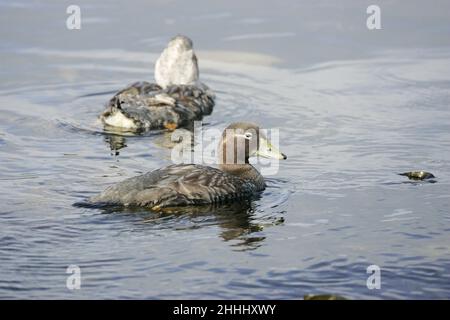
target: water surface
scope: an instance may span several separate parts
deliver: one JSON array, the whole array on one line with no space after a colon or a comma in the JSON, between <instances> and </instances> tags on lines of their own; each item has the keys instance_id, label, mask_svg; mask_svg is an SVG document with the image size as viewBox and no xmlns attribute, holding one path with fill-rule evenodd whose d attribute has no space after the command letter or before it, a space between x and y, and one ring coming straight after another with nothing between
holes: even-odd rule
<instances>
[{"instance_id":1,"label":"water surface","mask_svg":"<svg viewBox=\"0 0 450 320\"><path fill-rule=\"evenodd\" d=\"M23 2L1 1L0 142L0 298L211 298L300 299L306 294L332 293L351 298L448 298L450 293L450 134L450 56L448 3L428 7L420 3L407 9L398 2L385 2L383 30L370 34L365 25L365 3L352 0L341 5L319 2L317 6L287 2L279 6L258 3L242 4L222 2L207 7L203 0L188 6L177 2L114 4L102 0L94 4L80 2L85 20L80 31L65 30L66 4L49 1ZM71 205L99 192L112 183L169 164L171 151L163 146L164 135L124 136L104 133L96 118L111 95L129 82L153 79L152 65L166 41L180 30L193 37L200 61L202 80L217 92L217 103L213 114L205 119L204 128L222 128L234 120L252 120L267 128L280 128L281 150L289 156L276 175L268 177L268 187L258 199L242 204L162 215L143 210L108 211L75 207ZM437 183L411 182L396 173L422 168L437 175ZM66 289L66 267L74 264L82 267L82 289L73 291ZM366 288L366 267L379 264L383 276L380 291ZM413 35L409 29L419 25Z\"/></svg>"}]
</instances>

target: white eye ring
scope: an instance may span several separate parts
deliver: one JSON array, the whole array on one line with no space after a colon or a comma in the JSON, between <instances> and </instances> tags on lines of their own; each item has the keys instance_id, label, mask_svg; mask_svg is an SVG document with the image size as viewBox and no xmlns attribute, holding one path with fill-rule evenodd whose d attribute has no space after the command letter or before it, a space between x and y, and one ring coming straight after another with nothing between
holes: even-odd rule
<instances>
[{"instance_id":1,"label":"white eye ring","mask_svg":"<svg viewBox=\"0 0 450 320\"><path fill-rule=\"evenodd\" d=\"M246 132L244 136L245 136L245 139L250 140L252 137L253 136L252 133L248 132Z\"/></svg>"}]
</instances>

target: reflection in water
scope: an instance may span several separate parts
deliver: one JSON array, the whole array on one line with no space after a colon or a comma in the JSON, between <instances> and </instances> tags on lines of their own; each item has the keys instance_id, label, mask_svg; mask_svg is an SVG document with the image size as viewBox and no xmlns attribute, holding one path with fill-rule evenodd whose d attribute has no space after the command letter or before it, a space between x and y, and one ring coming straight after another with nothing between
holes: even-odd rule
<instances>
[{"instance_id":1,"label":"reflection in water","mask_svg":"<svg viewBox=\"0 0 450 320\"><path fill-rule=\"evenodd\" d=\"M244 200L228 204L165 208L159 211L155 211L145 208L106 207L101 209L103 214L136 214L142 218L141 222L151 229L160 230L168 229L173 230L180 230L196 229L218 225L221 229L218 235L225 241L235 241L230 245L238 251L251 250L258 248L266 237L259 234L265 227L282 224L285 218L278 216L274 216L261 218L257 216L256 201L260 198L258 196L251 200Z\"/></svg>"},{"instance_id":2,"label":"reflection in water","mask_svg":"<svg viewBox=\"0 0 450 320\"><path fill-rule=\"evenodd\" d=\"M0 193L3 197L0 218L0 255L4 261L0 278L0 297L23 298L74 297L66 290L59 271L72 262L82 264L92 275L89 285L79 292L78 298L272 298L299 298L308 293L333 293L349 298L444 298L450 291L448 273L450 267L448 242L449 164L448 120L449 114L450 57L447 52L410 51L392 52L372 59L329 62L304 69L282 69L245 61L240 51L233 63L220 59L202 59L206 77L221 97L217 107L207 119L210 127L219 127L239 119L251 120L280 129L281 144L291 158L281 166L277 179L267 179L269 187L257 201L228 207L199 209L170 213L142 211L135 215L131 209L109 210L115 214L106 215L70 205L124 178L169 164L164 156L172 150L151 150L152 145L171 148L170 132L154 134L107 132L95 120L105 101L125 83L148 77L154 57L145 52L110 50L85 50L80 51L66 50L21 53L37 70L29 75L29 84L17 75L16 54L2 51L7 68L15 66L10 79L1 85L0 154L4 179L0 179ZM378 263L385 270L382 290L370 293L361 281L366 277L366 266ZM416 181L395 174L406 168L423 168L437 175L439 184L432 180ZM58 72L64 69L79 74L69 82ZM120 162L108 156L109 149L121 153ZM290 222L281 227L263 229L282 222L284 216Z\"/></svg>"},{"instance_id":3,"label":"reflection in water","mask_svg":"<svg viewBox=\"0 0 450 320\"><path fill-rule=\"evenodd\" d=\"M173 131L165 131L161 134L156 136L152 143L162 148L166 148L171 149L183 143L183 146L189 146L182 142L191 142L191 147L192 149L194 140L193 133L193 126L188 128L183 128L177 129Z\"/></svg>"},{"instance_id":4,"label":"reflection in water","mask_svg":"<svg viewBox=\"0 0 450 320\"><path fill-rule=\"evenodd\" d=\"M119 150L123 148L127 147L126 142L126 138L123 136L111 134L106 134L104 137L105 142L110 146L111 154L117 156L119 155Z\"/></svg>"},{"instance_id":5,"label":"reflection in water","mask_svg":"<svg viewBox=\"0 0 450 320\"><path fill-rule=\"evenodd\" d=\"M119 150L127 147L127 141L126 137L137 137L141 136L144 137L153 136L151 141L153 144L162 148L171 149L187 140L187 141L191 141L191 147L193 147L194 138L193 137L193 126L177 129L173 131L164 130L160 130L153 132L131 131L113 127L105 126L104 136L104 140L110 148L112 155L116 156L120 154ZM187 144L183 144L183 148L187 148Z\"/></svg>"}]
</instances>

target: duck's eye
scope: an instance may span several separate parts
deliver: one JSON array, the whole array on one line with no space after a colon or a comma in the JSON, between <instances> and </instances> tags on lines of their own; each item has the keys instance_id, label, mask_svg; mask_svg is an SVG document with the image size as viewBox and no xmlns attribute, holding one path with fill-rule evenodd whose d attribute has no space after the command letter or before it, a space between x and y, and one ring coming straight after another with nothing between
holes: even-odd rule
<instances>
[{"instance_id":1,"label":"duck's eye","mask_svg":"<svg viewBox=\"0 0 450 320\"><path fill-rule=\"evenodd\" d=\"M246 133L245 134L245 138L249 140L252 138L252 133L248 132Z\"/></svg>"}]
</instances>

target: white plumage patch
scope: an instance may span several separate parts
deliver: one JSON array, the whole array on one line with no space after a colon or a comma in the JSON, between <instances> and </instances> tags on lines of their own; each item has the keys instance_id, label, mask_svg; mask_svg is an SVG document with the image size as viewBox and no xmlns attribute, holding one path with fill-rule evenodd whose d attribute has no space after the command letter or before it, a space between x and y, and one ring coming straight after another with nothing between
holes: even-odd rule
<instances>
[{"instance_id":1,"label":"white plumage patch","mask_svg":"<svg viewBox=\"0 0 450 320\"><path fill-rule=\"evenodd\" d=\"M170 85L195 85L198 83L199 73L197 59L191 46L192 45L186 46L187 41L192 42L183 36L179 36L171 40L156 62L155 69L155 79L157 84L166 89Z\"/></svg>"},{"instance_id":2,"label":"white plumage patch","mask_svg":"<svg viewBox=\"0 0 450 320\"><path fill-rule=\"evenodd\" d=\"M119 111L117 111L112 115L104 118L104 120L107 125L129 129L136 129L137 127L134 121L128 118Z\"/></svg>"}]
</instances>

